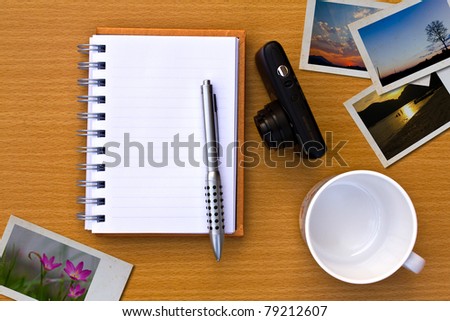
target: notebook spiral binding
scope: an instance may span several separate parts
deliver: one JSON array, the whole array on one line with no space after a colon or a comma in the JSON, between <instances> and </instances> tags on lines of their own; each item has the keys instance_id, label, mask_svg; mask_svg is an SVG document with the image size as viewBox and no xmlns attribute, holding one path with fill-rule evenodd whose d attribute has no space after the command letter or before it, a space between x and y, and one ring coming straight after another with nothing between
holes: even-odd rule
<instances>
[{"instance_id":1,"label":"notebook spiral binding","mask_svg":"<svg viewBox=\"0 0 450 321\"><path fill-rule=\"evenodd\" d=\"M106 69L106 65L105 62L79 62L78 64L78 68L82 70L88 70L92 68L101 69Z\"/></svg>"},{"instance_id":2,"label":"notebook spiral binding","mask_svg":"<svg viewBox=\"0 0 450 321\"><path fill-rule=\"evenodd\" d=\"M105 182L103 181L93 181L79 180L77 185L81 187L85 187L100 188L105 188Z\"/></svg>"},{"instance_id":3,"label":"notebook spiral binding","mask_svg":"<svg viewBox=\"0 0 450 321\"><path fill-rule=\"evenodd\" d=\"M79 86L95 86L104 87L106 83L105 80L106 79L94 79L86 78L82 78L77 80Z\"/></svg>"},{"instance_id":4,"label":"notebook spiral binding","mask_svg":"<svg viewBox=\"0 0 450 321\"><path fill-rule=\"evenodd\" d=\"M102 87L106 86L106 79L96 78L80 78L77 82L78 86L89 87ZM106 113L90 112L82 112L77 114L78 119L90 122L103 121L106 117ZM76 47L80 53L89 55L92 52L106 52L106 45L85 44L81 44ZM77 203L87 206L100 206L105 205L105 198L81 196L77 198ZM105 96L87 95L82 95L77 97L78 102L89 104L103 104L107 101ZM105 181L98 180L79 180L76 185L87 189L100 189L105 188ZM101 61L95 62L78 62L78 68L82 70L88 70L97 69L101 70L106 69L106 63ZM77 135L87 137L105 137L106 133L104 129L81 129L77 131ZM91 154L96 155L105 154L105 147L99 146L83 146L78 148L78 152L85 154ZM106 170L105 164L95 164L86 163L82 164L78 164L78 169L84 171L92 171L101 172ZM77 219L86 221L105 222L105 215L87 215L84 211L76 214Z\"/></svg>"},{"instance_id":5,"label":"notebook spiral binding","mask_svg":"<svg viewBox=\"0 0 450 321\"><path fill-rule=\"evenodd\" d=\"M91 153L99 155L104 154L105 154L106 150L105 147L89 147L81 146L83 147L79 147L78 152L83 153Z\"/></svg>"},{"instance_id":6,"label":"notebook spiral binding","mask_svg":"<svg viewBox=\"0 0 450 321\"><path fill-rule=\"evenodd\" d=\"M85 54L90 54L88 53L92 51L101 52L105 52L106 50L106 46L104 45L86 44L80 44L76 47L78 48L78 52Z\"/></svg>"},{"instance_id":7,"label":"notebook spiral binding","mask_svg":"<svg viewBox=\"0 0 450 321\"><path fill-rule=\"evenodd\" d=\"M78 118L82 120L92 119L97 120L105 120L106 116L106 114L104 113L78 113Z\"/></svg>"},{"instance_id":8,"label":"notebook spiral binding","mask_svg":"<svg viewBox=\"0 0 450 321\"><path fill-rule=\"evenodd\" d=\"M77 213L77 219L82 220L88 221L105 222L105 216L103 215L87 215L83 212L79 212L81 213Z\"/></svg>"},{"instance_id":9,"label":"notebook spiral binding","mask_svg":"<svg viewBox=\"0 0 450 321\"><path fill-rule=\"evenodd\" d=\"M79 130L77 131L79 136L86 136L101 137L105 137L106 133L106 131L104 130L91 130L85 129L87 130L82 129L84 130Z\"/></svg>"}]
</instances>

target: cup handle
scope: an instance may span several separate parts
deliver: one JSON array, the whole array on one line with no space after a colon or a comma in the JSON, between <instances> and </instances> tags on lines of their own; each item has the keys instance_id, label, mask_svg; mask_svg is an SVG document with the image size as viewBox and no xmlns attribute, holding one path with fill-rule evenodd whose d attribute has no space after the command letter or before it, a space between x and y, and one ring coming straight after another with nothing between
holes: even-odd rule
<instances>
[{"instance_id":1,"label":"cup handle","mask_svg":"<svg viewBox=\"0 0 450 321\"><path fill-rule=\"evenodd\" d=\"M425 264L425 260L420 256L414 252L411 252L411 253L406 261L403 265L403 267L417 274L421 272Z\"/></svg>"}]
</instances>

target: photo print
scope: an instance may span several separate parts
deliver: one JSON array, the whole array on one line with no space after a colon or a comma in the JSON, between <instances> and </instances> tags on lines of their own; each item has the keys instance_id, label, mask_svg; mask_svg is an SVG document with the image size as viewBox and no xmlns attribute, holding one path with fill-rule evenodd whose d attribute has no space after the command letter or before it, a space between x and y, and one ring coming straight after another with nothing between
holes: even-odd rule
<instances>
[{"instance_id":1,"label":"photo print","mask_svg":"<svg viewBox=\"0 0 450 321\"><path fill-rule=\"evenodd\" d=\"M366 78L370 77L348 27L349 24L368 16L381 10L392 6L392 4L380 2L373 0L308 0L306 13L302 47L300 62L300 69L331 73Z\"/></svg>"},{"instance_id":2,"label":"photo print","mask_svg":"<svg viewBox=\"0 0 450 321\"><path fill-rule=\"evenodd\" d=\"M450 35L448 31L450 27L450 7L447 0L427 0L419 1L415 0L403 2L350 24L349 27L378 94L386 93L405 85L439 70L443 69L450 65Z\"/></svg>"},{"instance_id":3,"label":"photo print","mask_svg":"<svg viewBox=\"0 0 450 321\"><path fill-rule=\"evenodd\" d=\"M385 94L379 95L373 85L346 102L343 103L381 162L385 167L389 166L441 133L450 127L450 69L446 69L436 73L432 73L429 88L412 84L406 85Z\"/></svg>"},{"instance_id":4,"label":"photo print","mask_svg":"<svg viewBox=\"0 0 450 321\"><path fill-rule=\"evenodd\" d=\"M16 300L67 301L102 300L119 300L132 269L132 265L76 242L15 217L11 216L0 244L0 293Z\"/></svg>"}]
</instances>

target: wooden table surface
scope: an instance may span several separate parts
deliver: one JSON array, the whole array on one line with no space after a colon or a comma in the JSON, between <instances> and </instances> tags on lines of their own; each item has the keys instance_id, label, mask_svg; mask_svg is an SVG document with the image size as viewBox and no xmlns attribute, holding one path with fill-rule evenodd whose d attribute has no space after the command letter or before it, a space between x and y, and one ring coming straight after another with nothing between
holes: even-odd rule
<instances>
[{"instance_id":1,"label":"wooden table surface","mask_svg":"<svg viewBox=\"0 0 450 321\"><path fill-rule=\"evenodd\" d=\"M0 229L3 230L12 214L134 264L134 269L122 297L123 300L450 300L450 274L449 159L450 155L449 132L444 133L389 168L385 170L342 104L370 85L370 80L297 70L297 75L321 129L333 133L334 146L341 141L348 141L340 153L348 166L342 166L335 161L315 168L300 165L294 168L271 168L263 164L245 170L245 237L226 240L222 262L215 263L207 237L176 237L106 236L92 235L74 215L82 209L75 198L85 192L74 184L84 175L75 168L84 158L75 151L84 142L75 132L85 124L75 116L86 108L75 99L85 91L76 85L76 80L85 74L75 66L83 57L76 50L76 44L85 43L98 26L121 27L242 29L247 31L245 135L247 140L260 140L253 122L253 115L268 102L268 96L254 64L254 54L268 40L278 40L284 47L294 67L298 67L307 0L265 1L209 1L141 0L117 1L29 1L3 0L0 9L0 180ZM417 211L419 228L415 250L428 261L420 276L402 269L386 280L370 285L351 285L336 280L320 269L313 259L300 236L298 225L299 207L308 190L318 181L328 176L356 169L370 169L389 175L403 186L412 198ZM255 150L261 158L268 152L260 148Z\"/></svg>"}]
</instances>

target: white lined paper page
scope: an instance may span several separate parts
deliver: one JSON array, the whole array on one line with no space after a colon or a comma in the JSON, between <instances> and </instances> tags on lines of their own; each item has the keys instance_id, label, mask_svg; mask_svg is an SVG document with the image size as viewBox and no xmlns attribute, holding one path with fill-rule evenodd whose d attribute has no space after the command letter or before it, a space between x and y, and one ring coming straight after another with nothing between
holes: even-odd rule
<instances>
[{"instance_id":1,"label":"white lined paper page","mask_svg":"<svg viewBox=\"0 0 450 321\"><path fill-rule=\"evenodd\" d=\"M90 61L105 61L106 70L90 70L90 78L106 78L106 87L90 87L90 95L105 95L106 104L89 103L89 112L106 112L106 121L88 121L89 129L103 129L107 132L105 138L89 138L89 146L107 146L107 155L88 155L86 163L107 164L105 172L87 172L87 180L103 180L107 183L104 189L86 189L88 197L105 197L105 206L86 206L87 215L106 215L105 222L98 223L86 222L86 228L95 233L208 233L207 226L204 191L206 168L203 161L204 127L200 86L205 78L211 80L217 100L220 143L224 148L220 166L224 196L225 233L231 233L235 231L236 217L236 150L229 147L236 141L237 125L237 71L238 39L234 37L146 36L96 35L91 38L90 44L105 44L106 53L90 53ZM189 139L196 144L188 148Z\"/></svg>"}]
</instances>

